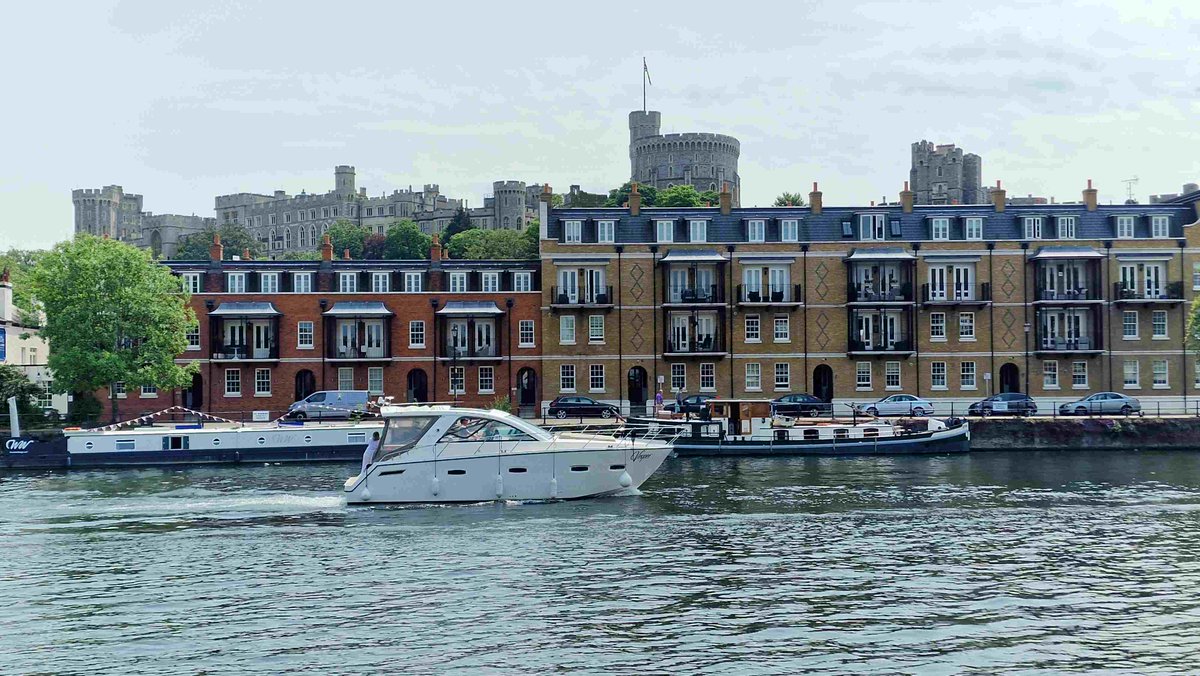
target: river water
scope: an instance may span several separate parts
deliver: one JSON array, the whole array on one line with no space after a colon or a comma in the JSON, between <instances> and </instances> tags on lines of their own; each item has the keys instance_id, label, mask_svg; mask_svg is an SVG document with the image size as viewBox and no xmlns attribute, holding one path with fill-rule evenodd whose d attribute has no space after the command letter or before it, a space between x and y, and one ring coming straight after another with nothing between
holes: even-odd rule
<instances>
[{"instance_id":1,"label":"river water","mask_svg":"<svg viewBox=\"0 0 1200 676\"><path fill-rule=\"evenodd\" d=\"M1200 453L979 453L957 457L671 460L634 497L552 504L505 504L420 508L344 508L336 489L353 467L346 465L187 468L0 475L0 672L7 673L629 673L921 673L1196 672L1200 653Z\"/></svg>"}]
</instances>

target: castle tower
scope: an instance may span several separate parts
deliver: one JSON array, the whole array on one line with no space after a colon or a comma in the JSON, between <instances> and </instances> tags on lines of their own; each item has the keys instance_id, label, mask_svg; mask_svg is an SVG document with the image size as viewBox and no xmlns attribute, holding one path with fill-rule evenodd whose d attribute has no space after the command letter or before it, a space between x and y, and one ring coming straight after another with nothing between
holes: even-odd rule
<instances>
[{"instance_id":1,"label":"castle tower","mask_svg":"<svg viewBox=\"0 0 1200 676\"><path fill-rule=\"evenodd\" d=\"M335 168L335 190L338 197L346 199L355 197L356 189L355 167L347 165L340 165Z\"/></svg>"},{"instance_id":2,"label":"castle tower","mask_svg":"<svg viewBox=\"0 0 1200 676\"><path fill-rule=\"evenodd\" d=\"M975 204L981 202L982 161L978 155L967 153L953 144L936 144L924 140L911 144L912 160L909 182L914 193L916 204Z\"/></svg>"},{"instance_id":3,"label":"castle tower","mask_svg":"<svg viewBox=\"0 0 1200 676\"><path fill-rule=\"evenodd\" d=\"M494 181L493 186L493 208L496 228L513 229L522 229L525 225L524 220L527 196L525 183L521 181Z\"/></svg>"},{"instance_id":4,"label":"castle tower","mask_svg":"<svg viewBox=\"0 0 1200 676\"><path fill-rule=\"evenodd\" d=\"M142 214L142 195L126 194L120 185L111 185L98 189L76 189L72 191L75 232L107 237L124 241L139 241L141 236Z\"/></svg>"},{"instance_id":5,"label":"castle tower","mask_svg":"<svg viewBox=\"0 0 1200 676\"><path fill-rule=\"evenodd\" d=\"M661 125L661 113L657 111L631 111L629 116L631 172L631 177L636 178L636 167L634 153L635 142L644 139L659 136Z\"/></svg>"},{"instance_id":6,"label":"castle tower","mask_svg":"<svg viewBox=\"0 0 1200 676\"><path fill-rule=\"evenodd\" d=\"M733 207L740 206L740 176L738 172L738 163L740 155L740 142L734 137L721 134L693 132L663 135L659 134L661 117L658 111L634 111L629 114L631 171L629 179L661 190L676 185L692 185L699 192L720 190L725 183L730 186Z\"/></svg>"}]
</instances>

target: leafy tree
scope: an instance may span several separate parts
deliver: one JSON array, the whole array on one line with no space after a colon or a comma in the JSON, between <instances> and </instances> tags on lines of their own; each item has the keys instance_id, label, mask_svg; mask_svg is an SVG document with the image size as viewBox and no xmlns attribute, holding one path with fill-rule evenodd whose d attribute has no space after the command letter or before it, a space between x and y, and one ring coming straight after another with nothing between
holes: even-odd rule
<instances>
[{"instance_id":1,"label":"leafy tree","mask_svg":"<svg viewBox=\"0 0 1200 676\"><path fill-rule=\"evenodd\" d=\"M3 412L7 413L7 406L4 402L11 397L16 397L19 415L40 415L40 411L35 408L35 398L42 393L42 388L28 379L22 369L16 365L6 364L0 364L0 406L4 407Z\"/></svg>"},{"instance_id":2,"label":"leafy tree","mask_svg":"<svg viewBox=\"0 0 1200 676\"><path fill-rule=\"evenodd\" d=\"M416 223L410 220L403 220L390 225L386 235L386 257L390 259L425 260L429 259L432 242L432 237L422 231Z\"/></svg>"},{"instance_id":3,"label":"leafy tree","mask_svg":"<svg viewBox=\"0 0 1200 676\"><path fill-rule=\"evenodd\" d=\"M720 202L720 196L718 192L713 190L707 190L700 193L700 202L701 206L719 206Z\"/></svg>"},{"instance_id":4,"label":"leafy tree","mask_svg":"<svg viewBox=\"0 0 1200 676\"><path fill-rule=\"evenodd\" d=\"M1187 349L1200 354L1200 295L1193 300L1190 310L1186 328L1186 345Z\"/></svg>"},{"instance_id":5,"label":"leafy tree","mask_svg":"<svg viewBox=\"0 0 1200 676\"><path fill-rule=\"evenodd\" d=\"M371 260L379 260L387 258L387 239L385 235L377 233L372 233L365 238L363 245L363 258Z\"/></svg>"},{"instance_id":6,"label":"leafy tree","mask_svg":"<svg viewBox=\"0 0 1200 676\"><path fill-rule=\"evenodd\" d=\"M464 208L460 206L441 235L441 242L449 242L455 235L475 228Z\"/></svg>"},{"instance_id":7,"label":"leafy tree","mask_svg":"<svg viewBox=\"0 0 1200 676\"><path fill-rule=\"evenodd\" d=\"M609 196L604 205L610 207L619 207L627 205L632 186L632 182L627 182L620 187L609 191ZM641 206L646 207L657 206L658 190L652 186L644 185L639 184L639 193L642 197Z\"/></svg>"},{"instance_id":8,"label":"leafy tree","mask_svg":"<svg viewBox=\"0 0 1200 676\"><path fill-rule=\"evenodd\" d=\"M701 206L701 196L694 186L688 184L686 185L678 185L672 186L663 190L658 193L655 206L664 207L694 207Z\"/></svg>"},{"instance_id":9,"label":"leafy tree","mask_svg":"<svg viewBox=\"0 0 1200 676\"><path fill-rule=\"evenodd\" d=\"M510 259L525 259L535 257L537 251L536 247L531 248L526 232L507 229L490 230L472 229L454 236L449 240L448 249L452 258L479 260Z\"/></svg>"},{"instance_id":10,"label":"leafy tree","mask_svg":"<svg viewBox=\"0 0 1200 676\"><path fill-rule=\"evenodd\" d=\"M563 195L558 193L554 193L551 197L551 208L561 208L566 200Z\"/></svg>"},{"instance_id":11,"label":"leafy tree","mask_svg":"<svg viewBox=\"0 0 1200 676\"><path fill-rule=\"evenodd\" d=\"M0 272L7 269L10 274L10 280L13 285L13 302L16 309L18 322L25 326L38 327L41 321L40 313L36 311L34 305L27 280L29 274L36 264L37 256L44 252L11 248L6 252L0 255Z\"/></svg>"},{"instance_id":12,"label":"leafy tree","mask_svg":"<svg viewBox=\"0 0 1200 676\"><path fill-rule=\"evenodd\" d=\"M523 234L528 253L527 258L537 258L540 253L540 224L538 220L534 218L526 228Z\"/></svg>"},{"instance_id":13,"label":"leafy tree","mask_svg":"<svg viewBox=\"0 0 1200 676\"><path fill-rule=\"evenodd\" d=\"M278 260L293 261L304 261L319 260L321 259L321 255L319 251L289 251L281 254L277 257Z\"/></svg>"},{"instance_id":14,"label":"leafy tree","mask_svg":"<svg viewBox=\"0 0 1200 676\"><path fill-rule=\"evenodd\" d=\"M356 224L348 220L340 219L330 226L326 234L330 236L335 258L340 258L346 250L349 250L350 258L361 259L363 256L365 241L371 233L368 227Z\"/></svg>"},{"instance_id":15,"label":"leafy tree","mask_svg":"<svg viewBox=\"0 0 1200 676\"><path fill-rule=\"evenodd\" d=\"M215 235L220 234L223 249L223 258L227 260L235 256L242 256L243 252L248 249L253 257L260 257L264 250L264 244L252 236L243 225L228 223L216 228L208 227L198 233L194 233L183 238L178 249L173 257L174 260L209 260L210 249Z\"/></svg>"},{"instance_id":16,"label":"leafy tree","mask_svg":"<svg viewBox=\"0 0 1200 676\"><path fill-rule=\"evenodd\" d=\"M60 243L40 258L30 277L35 298L44 306L47 320L41 334L49 341L48 367L53 371L55 390L90 392L109 387L114 422L118 417L118 401L112 393L113 383L124 383L127 389L147 385L169 390L188 386L198 365L179 366L174 359L187 348L187 328L196 326L196 319L178 279L151 259L150 252L112 240L81 234L71 241Z\"/></svg>"},{"instance_id":17,"label":"leafy tree","mask_svg":"<svg viewBox=\"0 0 1200 676\"><path fill-rule=\"evenodd\" d=\"M791 206L802 207L806 205L804 197L798 192L794 193L785 191L778 196L774 202L774 207L784 207Z\"/></svg>"}]
</instances>

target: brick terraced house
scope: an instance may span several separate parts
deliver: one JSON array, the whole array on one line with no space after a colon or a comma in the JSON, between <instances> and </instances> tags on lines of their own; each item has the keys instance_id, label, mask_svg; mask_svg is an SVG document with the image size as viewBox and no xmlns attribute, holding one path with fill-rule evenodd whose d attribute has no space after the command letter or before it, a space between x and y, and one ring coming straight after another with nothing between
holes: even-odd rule
<instances>
[{"instance_id":1,"label":"brick terraced house","mask_svg":"<svg viewBox=\"0 0 1200 676\"><path fill-rule=\"evenodd\" d=\"M830 402L864 402L902 391L937 401L939 414L997 392L1026 391L1047 406L1109 389L1139 397L1149 410L1195 406L1200 397L1200 363L1183 349L1187 306L1200 290L1200 192L1152 205L1100 205L1090 180L1080 203L1012 206L998 182L987 205L917 205L907 183L896 206L826 207L815 183L808 207L734 208L726 186L719 208L642 208L636 191L623 208L550 208L548 191L541 200L543 398L579 394L641 412L660 388L669 402L677 391L749 398L772 398L788 392L810 392Z\"/></svg>"},{"instance_id":2,"label":"brick terraced house","mask_svg":"<svg viewBox=\"0 0 1200 676\"><path fill-rule=\"evenodd\" d=\"M480 261L443 259L436 238L430 260L334 260L329 238L324 237L321 261L222 260L220 239L213 244L209 261L172 261L167 264L189 292L199 323L179 361L201 363L192 387L180 392L118 391L123 412L136 415L177 404L223 416L250 419L252 411L269 411L272 418L281 415L294 402L320 390L353 389L393 397L395 401L457 401L468 405L491 406L498 397L509 395L532 415L541 399L540 363L541 315L540 269L537 261Z\"/></svg>"}]
</instances>

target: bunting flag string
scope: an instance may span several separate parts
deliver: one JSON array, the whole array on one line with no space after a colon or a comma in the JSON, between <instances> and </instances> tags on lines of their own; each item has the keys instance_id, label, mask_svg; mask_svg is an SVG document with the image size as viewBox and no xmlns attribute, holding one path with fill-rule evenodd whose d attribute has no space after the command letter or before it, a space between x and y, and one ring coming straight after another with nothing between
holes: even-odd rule
<instances>
[{"instance_id":1,"label":"bunting flag string","mask_svg":"<svg viewBox=\"0 0 1200 676\"><path fill-rule=\"evenodd\" d=\"M165 409L136 418L123 421L82 431L87 432L112 431L128 425L145 424L169 413L180 412L195 415L206 421L219 422L233 424L239 424L235 421L176 405Z\"/></svg>"}]
</instances>

